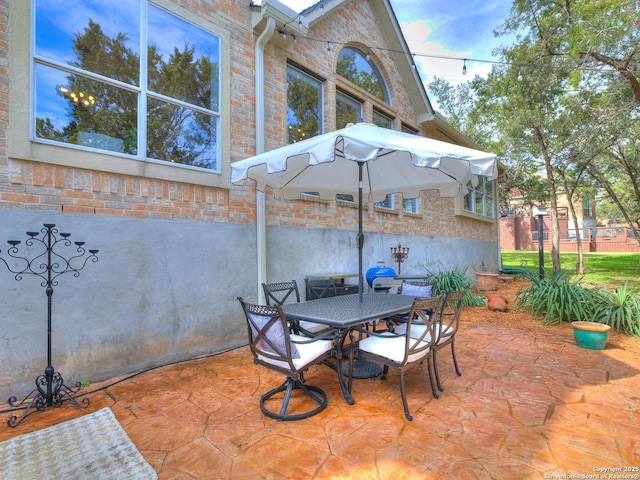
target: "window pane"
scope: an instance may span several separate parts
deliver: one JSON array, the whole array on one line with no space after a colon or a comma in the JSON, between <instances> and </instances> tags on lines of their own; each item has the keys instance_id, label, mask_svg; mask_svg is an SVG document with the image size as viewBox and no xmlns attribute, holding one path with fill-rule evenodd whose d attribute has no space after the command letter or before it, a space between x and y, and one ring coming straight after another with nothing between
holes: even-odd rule
<instances>
[{"instance_id":1,"label":"window pane","mask_svg":"<svg viewBox=\"0 0 640 480\"><path fill-rule=\"evenodd\" d=\"M36 137L111 151L133 154L137 154L137 94L80 76L71 74L43 65L36 65L35 107Z\"/></svg>"},{"instance_id":2,"label":"window pane","mask_svg":"<svg viewBox=\"0 0 640 480\"><path fill-rule=\"evenodd\" d=\"M336 128L339 129L346 127L350 123L358 123L362 117L361 110L362 112L362 104L350 97L339 92L336 92Z\"/></svg>"},{"instance_id":3,"label":"window pane","mask_svg":"<svg viewBox=\"0 0 640 480\"><path fill-rule=\"evenodd\" d=\"M102 0L35 0L35 20L35 54L133 85L139 85L140 39L140 0L120 0L116 9L113 3Z\"/></svg>"},{"instance_id":4,"label":"window pane","mask_svg":"<svg viewBox=\"0 0 640 480\"><path fill-rule=\"evenodd\" d=\"M419 199L417 198L410 198L408 199L403 199L403 211L409 213L419 213Z\"/></svg>"},{"instance_id":5,"label":"window pane","mask_svg":"<svg viewBox=\"0 0 640 480\"><path fill-rule=\"evenodd\" d=\"M294 143L300 140L312 137L321 133L321 117L322 113L321 104L321 90L322 84L317 80L289 66L287 72L287 129L288 143Z\"/></svg>"},{"instance_id":6,"label":"window pane","mask_svg":"<svg viewBox=\"0 0 640 480\"><path fill-rule=\"evenodd\" d=\"M148 26L148 84L150 90L175 99L215 111L219 109L218 73L219 69L219 38L194 25L150 4Z\"/></svg>"},{"instance_id":7,"label":"window pane","mask_svg":"<svg viewBox=\"0 0 640 480\"><path fill-rule=\"evenodd\" d=\"M485 216L494 218L494 210L493 197L490 197L486 196L485 199Z\"/></svg>"},{"instance_id":8,"label":"window pane","mask_svg":"<svg viewBox=\"0 0 640 480\"><path fill-rule=\"evenodd\" d=\"M388 101L387 89L382 76L374 62L366 59L365 55L357 49L352 47L344 47L340 52L336 68L336 72L345 78L381 100Z\"/></svg>"},{"instance_id":9,"label":"window pane","mask_svg":"<svg viewBox=\"0 0 640 480\"><path fill-rule=\"evenodd\" d=\"M381 208L392 209L394 208L393 194L388 194L385 199L384 201L373 204L377 207Z\"/></svg>"},{"instance_id":10,"label":"window pane","mask_svg":"<svg viewBox=\"0 0 640 480\"><path fill-rule=\"evenodd\" d=\"M482 177L482 183L484 186L484 190L486 195L488 195L492 196L493 194L493 183L492 181L488 181L485 177Z\"/></svg>"},{"instance_id":11,"label":"window pane","mask_svg":"<svg viewBox=\"0 0 640 480\"><path fill-rule=\"evenodd\" d=\"M474 214L475 213L482 215L483 213L483 206L484 196L479 193L481 192L476 191L475 198Z\"/></svg>"},{"instance_id":12,"label":"window pane","mask_svg":"<svg viewBox=\"0 0 640 480\"><path fill-rule=\"evenodd\" d=\"M373 123L378 126L382 128L392 129L393 125L392 124L392 119L374 110L373 115Z\"/></svg>"},{"instance_id":13,"label":"window pane","mask_svg":"<svg viewBox=\"0 0 640 480\"><path fill-rule=\"evenodd\" d=\"M159 100L150 98L148 102L147 133L148 139L147 156L151 158L204 168L211 169L217 169L217 119L211 115L207 115L186 107L167 103Z\"/></svg>"}]
</instances>

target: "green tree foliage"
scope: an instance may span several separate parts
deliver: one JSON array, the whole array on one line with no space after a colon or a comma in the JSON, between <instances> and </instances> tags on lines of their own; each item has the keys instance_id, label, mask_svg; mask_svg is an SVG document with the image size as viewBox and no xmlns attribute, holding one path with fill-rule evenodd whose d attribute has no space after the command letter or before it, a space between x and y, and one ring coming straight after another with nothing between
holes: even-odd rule
<instances>
[{"instance_id":1,"label":"green tree foliage","mask_svg":"<svg viewBox=\"0 0 640 480\"><path fill-rule=\"evenodd\" d=\"M600 188L636 231L640 230L640 155L638 118L640 110L640 4L635 0L566 0L560 3L543 0L514 0L510 14L498 31L497 35L514 35L516 39L512 45L498 49L499 60L486 80L474 79L465 86L456 88L435 84L430 85L455 125L459 127L481 145L497 153L509 168L506 192L533 193L541 201L544 197L530 178L542 171L552 215L552 257L555 273L559 272L556 210L558 194L565 193L572 199Z\"/></svg>"}]
</instances>

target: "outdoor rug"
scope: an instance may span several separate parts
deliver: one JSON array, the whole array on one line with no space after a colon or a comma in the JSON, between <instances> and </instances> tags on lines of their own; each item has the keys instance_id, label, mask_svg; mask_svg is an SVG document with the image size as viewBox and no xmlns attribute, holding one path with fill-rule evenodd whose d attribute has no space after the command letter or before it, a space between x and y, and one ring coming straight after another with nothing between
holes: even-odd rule
<instances>
[{"instance_id":1,"label":"outdoor rug","mask_svg":"<svg viewBox=\"0 0 640 480\"><path fill-rule=\"evenodd\" d=\"M4 480L46 479L57 478L68 480L74 479L137 480L157 479L157 474L146 461L123 429L110 409L106 408L94 413L44 429L10 439L0 443L0 477Z\"/></svg>"}]
</instances>

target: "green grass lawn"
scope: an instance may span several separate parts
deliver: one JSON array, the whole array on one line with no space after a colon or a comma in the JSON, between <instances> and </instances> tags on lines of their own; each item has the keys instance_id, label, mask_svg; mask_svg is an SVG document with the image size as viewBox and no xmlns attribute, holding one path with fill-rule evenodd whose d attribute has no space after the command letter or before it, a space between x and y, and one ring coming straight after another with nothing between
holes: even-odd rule
<instances>
[{"instance_id":1,"label":"green grass lawn","mask_svg":"<svg viewBox=\"0 0 640 480\"><path fill-rule=\"evenodd\" d=\"M584 266L585 274L581 277L584 283L590 285L596 285L614 289L621 285L626 281L632 290L640 291L640 253L584 253ZM502 268L525 268L537 275L539 271L539 251L508 251L502 250ZM578 260L578 253L563 252L560 254L561 268L575 278L575 266ZM552 272L552 264L549 252L545 252L544 266L547 273Z\"/></svg>"}]
</instances>

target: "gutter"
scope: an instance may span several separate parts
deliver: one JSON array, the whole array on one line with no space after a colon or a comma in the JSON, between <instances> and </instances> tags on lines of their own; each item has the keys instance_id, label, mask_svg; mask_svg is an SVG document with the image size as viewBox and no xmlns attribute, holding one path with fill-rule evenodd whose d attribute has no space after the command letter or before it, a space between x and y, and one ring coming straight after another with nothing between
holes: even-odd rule
<instances>
[{"instance_id":1,"label":"gutter","mask_svg":"<svg viewBox=\"0 0 640 480\"><path fill-rule=\"evenodd\" d=\"M255 50L255 80L256 116L255 120L256 132L256 154L263 153L265 144L264 137L264 47L276 31L276 21L272 18L268 18L264 29L257 40ZM257 241L256 245L257 249L257 281L258 301L261 305L265 303L264 293L262 287L262 283L267 283L266 248L266 222L265 193L256 189L256 234Z\"/></svg>"}]
</instances>

